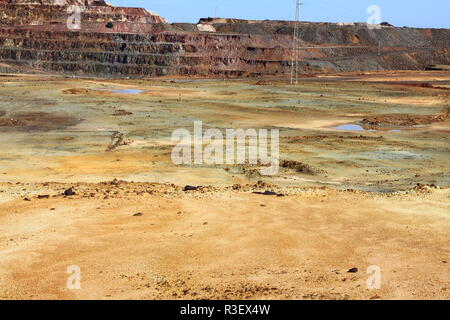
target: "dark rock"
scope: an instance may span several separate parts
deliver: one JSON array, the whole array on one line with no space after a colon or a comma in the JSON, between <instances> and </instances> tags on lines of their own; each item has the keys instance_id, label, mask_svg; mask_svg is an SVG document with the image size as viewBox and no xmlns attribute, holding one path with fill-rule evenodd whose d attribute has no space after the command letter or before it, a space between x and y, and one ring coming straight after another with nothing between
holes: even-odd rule
<instances>
[{"instance_id":1,"label":"dark rock","mask_svg":"<svg viewBox=\"0 0 450 320\"><path fill-rule=\"evenodd\" d=\"M132 216L137 217L143 216L143 214L141 213L136 213Z\"/></svg>"},{"instance_id":2,"label":"dark rock","mask_svg":"<svg viewBox=\"0 0 450 320\"><path fill-rule=\"evenodd\" d=\"M40 199L47 199L51 197L48 195L38 195L37 198Z\"/></svg>"},{"instance_id":3,"label":"dark rock","mask_svg":"<svg viewBox=\"0 0 450 320\"><path fill-rule=\"evenodd\" d=\"M73 191L73 187L70 188L64 191L64 195L67 196L72 196L77 194Z\"/></svg>"},{"instance_id":4,"label":"dark rock","mask_svg":"<svg viewBox=\"0 0 450 320\"><path fill-rule=\"evenodd\" d=\"M349 273L357 273L358 272L358 268L354 267L356 268L352 268L347 271Z\"/></svg>"},{"instance_id":5,"label":"dark rock","mask_svg":"<svg viewBox=\"0 0 450 320\"><path fill-rule=\"evenodd\" d=\"M280 165L282 168L295 170L297 172L309 175L317 175L326 172L323 170L317 169L310 166L310 165L302 163L297 161L288 160L285 160L281 161Z\"/></svg>"},{"instance_id":6,"label":"dark rock","mask_svg":"<svg viewBox=\"0 0 450 320\"><path fill-rule=\"evenodd\" d=\"M267 191L263 192L252 192L255 194L270 196L277 196L279 195L275 192L271 191Z\"/></svg>"},{"instance_id":7,"label":"dark rock","mask_svg":"<svg viewBox=\"0 0 450 320\"><path fill-rule=\"evenodd\" d=\"M131 115L134 113L125 110L123 109L119 109L121 110L117 110L111 115L116 116L126 116Z\"/></svg>"},{"instance_id":8,"label":"dark rock","mask_svg":"<svg viewBox=\"0 0 450 320\"><path fill-rule=\"evenodd\" d=\"M192 186L188 185L184 187L183 191L194 191L198 190L198 187L196 186Z\"/></svg>"},{"instance_id":9,"label":"dark rock","mask_svg":"<svg viewBox=\"0 0 450 320\"><path fill-rule=\"evenodd\" d=\"M114 179L109 183L112 185L118 185L123 181L116 180L118 179Z\"/></svg>"}]
</instances>

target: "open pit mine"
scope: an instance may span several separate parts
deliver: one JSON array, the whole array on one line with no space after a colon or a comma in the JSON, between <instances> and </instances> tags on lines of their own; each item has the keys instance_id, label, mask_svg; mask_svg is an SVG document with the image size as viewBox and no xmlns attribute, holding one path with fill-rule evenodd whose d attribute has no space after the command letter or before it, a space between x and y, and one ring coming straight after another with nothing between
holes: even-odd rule
<instances>
[{"instance_id":1,"label":"open pit mine","mask_svg":"<svg viewBox=\"0 0 450 320\"><path fill-rule=\"evenodd\" d=\"M294 22L282 21L256 21L210 18L200 20L198 24L180 23L169 24L163 17L143 9L113 7L100 0L0 0L0 71L36 72L43 71L80 75L123 76L135 77L173 75L200 76L282 76L290 73L293 47ZM450 29L422 29L390 26L387 22L378 29L369 29L365 23L305 23L300 24L299 39L301 43L298 54L300 69L305 73L333 71L384 70L422 70L431 65L450 64ZM74 29L67 23L74 11L73 5L82 6L79 24Z\"/></svg>"},{"instance_id":2,"label":"open pit mine","mask_svg":"<svg viewBox=\"0 0 450 320\"><path fill-rule=\"evenodd\" d=\"M114 7L100 0L0 0L0 241L0 300L22 299L251 300L305 300L341 300L450 299L450 30L395 27L386 22L373 30L363 23L318 23L204 18L196 24L168 22L165 18L144 9ZM250 147L234 159L234 142L227 133L240 131L258 140L259 150ZM170 308L165 318L180 319L178 308ZM298 83L291 78L291 70L298 68ZM273 319L290 318L274 315Z\"/></svg>"}]
</instances>

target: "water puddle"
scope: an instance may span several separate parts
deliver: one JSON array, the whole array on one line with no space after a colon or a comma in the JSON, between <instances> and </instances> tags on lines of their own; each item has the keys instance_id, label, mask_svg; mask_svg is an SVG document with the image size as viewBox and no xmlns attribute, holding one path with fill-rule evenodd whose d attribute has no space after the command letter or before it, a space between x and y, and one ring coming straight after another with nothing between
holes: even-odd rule
<instances>
[{"instance_id":1,"label":"water puddle","mask_svg":"<svg viewBox=\"0 0 450 320\"><path fill-rule=\"evenodd\" d=\"M366 129L360 125L354 124L345 124L335 127L331 127L331 129L333 129L341 131L348 131L367 132L375 132L379 131L390 132L401 132L401 130L397 129L384 130Z\"/></svg>"},{"instance_id":2,"label":"water puddle","mask_svg":"<svg viewBox=\"0 0 450 320\"><path fill-rule=\"evenodd\" d=\"M363 128L362 126L354 124L346 124L335 127L332 127L332 129L343 131L355 131L372 132L376 132L376 130L368 130Z\"/></svg>"},{"instance_id":3,"label":"water puddle","mask_svg":"<svg viewBox=\"0 0 450 320\"><path fill-rule=\"evenodd\" d=\"M113 93L122 94L138 94L143 92L143 90L133 89L92 89L95 91L105 91Z\"/></svg>"}]
</instances>

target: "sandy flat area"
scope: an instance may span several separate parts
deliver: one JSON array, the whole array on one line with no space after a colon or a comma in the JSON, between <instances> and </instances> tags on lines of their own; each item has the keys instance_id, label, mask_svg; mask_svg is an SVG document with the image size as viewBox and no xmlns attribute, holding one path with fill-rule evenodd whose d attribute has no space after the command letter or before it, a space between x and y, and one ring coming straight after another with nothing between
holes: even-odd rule
<instances>
[{"instance_id":1,"label":"sandy flat area","mask_svg":"<svg viewBox=\"0 0 450 320\"><path fill-rule=\"evenodd\" d=\"M284 197L259 195L252 192L266 190L253 186L237 192L227 189L184 192L179 188L155 185L124 183L126 184L76 185L79 194L71 197L57 196L67 186L53 185L46 187L52 198L8 202L0 205L1 298L66 299L330 299L450 299L448 272L450 224L450 190L416 191L390 196L371 195L357 192L339 192L329 189L275 189L286 193ZM79 266L82 278L80 291L66 289L67 268L73 265ZM367 268L374 265L381 269L381 289L367 289ZM348 273L351 268L358 268L358 273Z\"/></svg>"}]
</instances>

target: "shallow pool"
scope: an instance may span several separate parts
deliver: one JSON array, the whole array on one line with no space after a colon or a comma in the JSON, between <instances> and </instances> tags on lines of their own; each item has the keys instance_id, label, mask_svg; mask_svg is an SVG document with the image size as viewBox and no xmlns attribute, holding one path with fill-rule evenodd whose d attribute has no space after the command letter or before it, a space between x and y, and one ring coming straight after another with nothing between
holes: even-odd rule
<instances>
[{"instance_id":1,"label":"shallow pool","mask_svg":"<svg viewBox=\"0 0 450 320\"><path fill-rule=\"evenodd\" d=\"M93 89L96 91L106 91L119 94L138 94L143 92L143 90L133 89Z\"/></svg>"},{"instance_id":2,"label":"shallow pool","mask_svg":"<svg viewBox=\"0 0 450 320\"><path fill-rule=\"evenodd\" d=\"M338 127L333 127L333 129L345 131L357 131L372 132L376 132L376 130L368 130L363 128L362 126L354 124L343 124L345 125L336 126Z\"/></svg>"}]
</instances>

